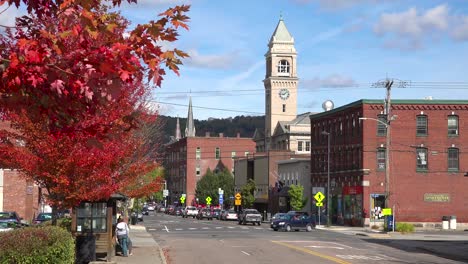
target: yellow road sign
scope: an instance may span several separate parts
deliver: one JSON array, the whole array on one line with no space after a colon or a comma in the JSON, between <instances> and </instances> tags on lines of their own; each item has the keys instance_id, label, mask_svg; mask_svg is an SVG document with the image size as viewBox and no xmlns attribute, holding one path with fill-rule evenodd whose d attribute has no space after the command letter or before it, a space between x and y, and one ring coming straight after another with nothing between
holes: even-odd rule
<instances>
[{"instance_id":1,"label":"yellow road sign","mask_svg":"<svg viewBox=\"0 0 468 264\"><path fill-rule=\"evenodd\" d=\"M323 203L321 202L316 202L316 206L319 207L323 206Z\"/></svg>"},{"instance_id":2,"label":"yellow road sign","mask_svg":"<svg viewBox=\"0 0 468 264\"><path fill-rule=\"evenodd\" d=\"M386 216L387 215L392 215L392 208L382 208L382 215Z\"/></svg>"},{"instance_id":3,"label":"yellow road sign","mask_svg":"<svg viewBox=\"0 0 468 264\"><path fill-rule=\"evenodd\" d=\"M236 200L240 200L241 198L241 194L240 193L236 193L235 198Z\"/></svg>"},{"instance_id":4,"label":"yellow road sign","mask_svg":"<svg viewBox=\"0 0 468 264\"><path fill-rule=\"evenodd\" d=\"M235 200L235 205L241 205L241 200Z\"/></svg>"},{"instance_id":5,"label":"yellow road sign","mask_svg":"<svg viewBox=\"0 0 468 264\"><path fill-rule=\"evenodd\" d=\"M323 193L319 192L318 191L314 197L317 202L321 202L325 197L325 195Z\"/></svg>"},{"instance_id":6,"label":"yellow road sign","mask_svg":"<svg viewBox=\"0 0 468 264\"><path fill-rule=\"evenodd\" d=\"M180 196L180 200L183 204L184 203L186 198L183 196L181 198Z\"/></svg>"},{"instance_id":7,"label":"yellow road sign","mask_svg":"<svg viewBox=\"0 0 468 264\"><path fill-rule=\"evenodd\" d=\"M211 204L212 198L208 196L206 199L206 204L209 205Z\"/></svg>"}]
</instances>

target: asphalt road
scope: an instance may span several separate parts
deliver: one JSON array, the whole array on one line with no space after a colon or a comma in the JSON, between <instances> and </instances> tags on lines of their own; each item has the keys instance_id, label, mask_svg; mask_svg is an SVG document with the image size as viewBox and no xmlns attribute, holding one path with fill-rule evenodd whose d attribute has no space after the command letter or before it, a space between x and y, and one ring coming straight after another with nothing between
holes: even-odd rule
<instances>
[{"instance_id":1,"label":"asphalt road","mask_svg":"<svg viewBox=\"0 0 468 264\"><path fill-rule=\"evenodd\" d=\"M452 258L431 252L411 241L394 241L368 238L345 233L332 232L327 230L320 230L292 232L276 232L270 229L268 222L260 225L239 225L234 221L200 220L167 215L160 213L151 213L149 217L145 215L144 224L147 230L167 253L167 264L192 263L233 263L237 264L242 263L339 263L411 263L432 264L467 263L460 259Z\"/></svg>"}]
</instances>

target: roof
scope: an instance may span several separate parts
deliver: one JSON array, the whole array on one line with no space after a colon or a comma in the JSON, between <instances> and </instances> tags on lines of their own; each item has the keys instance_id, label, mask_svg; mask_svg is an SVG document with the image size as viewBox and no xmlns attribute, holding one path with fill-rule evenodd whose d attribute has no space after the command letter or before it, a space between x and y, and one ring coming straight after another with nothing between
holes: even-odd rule
<instances>
[{"instance_id":1,"label":"roof","mask_svg":"<svg viewBox=\"0 0 468 264\"><path fill-rule=\"evenodd\" d=\"M293 38L286 27L286 26L282 18L281 17L272 36L270 40L270 42L294 42L294 40Z\"/></svg>"},{"instance_id":2,"label":"roof","mask_svg":"<svg viewBox=\"0 0 468 264\"><path fill-rule=\"evenodd\" d=\"M307 112L297 116L296 118L290 121L280 121L278 122L276 127L275 128L274 134L291 133L290 128L291 126L300 125L310 125L310 118L309 118L312 113L311 112ZM281 132L277 130L281 128ZM309 133L311 132L307 133L305 134L311 134Z\"/></svg>"},{"instance_id":3,"label":"roof","mask_svg":"<svg viewBox=\"0 0 468 264\"><path fill-rule=\"evenodd\" d=\"M392 105L468 105L468 100L439 100L417 99L392 99L391 102ZM361 105L368 104L384 104L384 99L361 99L342 106L326 112L314 113L310 115L310 119L314 119L323 117L333 113L339 112L345 109Z\"/></svg>"}]
</instances>

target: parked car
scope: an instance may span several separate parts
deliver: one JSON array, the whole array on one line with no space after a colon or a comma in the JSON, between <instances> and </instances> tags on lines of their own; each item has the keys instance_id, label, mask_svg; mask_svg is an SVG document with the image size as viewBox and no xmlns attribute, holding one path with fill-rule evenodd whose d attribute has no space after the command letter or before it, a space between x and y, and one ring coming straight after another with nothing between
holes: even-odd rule
<instances>
[{"instance_id":1,"label":"parked car","mask_svg":"<svg viewBox=\"0 0 468 264\"><path fill-rule=\"evenodd\" d=\"M262 216L258 210L254 209L244 209L239 215L238 221L240 225L241 224L246 225L247 223L251 223L261 225L262 217Z\"/></svg>"},{"instance_id":2,"label":"parked car","mask_svg":"<svg viewBox=\"0 0 468 264\"><path fill-rule=\"evenodd\" d=\"M199 210L197 215L196 218L200 220L204 218L209 219L207 220L212 220L213 218L212 212L211 209L207 208L202 208L204 209Z\"/></svg>"},{"instance_id":3,"label":"parked car","mask_svg":"<svg viewBox=\"0 0 468 264\"><path fill-rule=\"evenodd\" d=\"M194 206L189 206L185 207L185 208L183 212L183 217L186 218L190 217L194 218L196 217L198 213L198 209Z\"/></svg>"},{"instance_id":4,"label":"parked car","mask_svg":"<svg viewBox=\"0 0 468 264\"><path fill-rule=\"evenodd\" d=\"M316 228L315 227L316 223L314 217L309 216L307 212L289 212L276 220L271 223L271 228L275 231L282 230L287 231L296 230L294 231L305 230L309 232Z\"/></svg>"},{"instance_id":5,"label":"parked car","mask_svg":"<svg viewBox=\"0 0 468 264\"><path fill-rule=\"evenodd\" d=\"M153 205L148 205L147 207L148 211L154 211L155 210L155 206Z\"/></svg>"},{"instance_id":6,"label":"parked car","mask_svg":"<svg viewBox=\"0 0 468 264\"><path fill-rule=\"evenodd\" d=\"M220 218L221 209L213 209L212 212L213 217L219 220Z\"/></svg>"},{"instance_id":7,"label":"parked car","mask_svg":"<svg viewBox=\"0 0 468 264\"><path fill-rule=\"evenodd\" d=\"M36 218L33 223L36 224L40 224L46 221L52 220L52 213L39 213L37 217Z\"/></svg>"},{"instance_id":8,"label":"parked car","mask_svg":"<svg viewBox=\"0 0 468 264\"><path fill-rule=\"evenodd\" d=\"M22 227L24 225L21 223L22 217L21 219L17 213L13 211L8 211L10 212L0 212L0 231L8 231L13 229Z\"/></svg>"},{"instance_id":9,"label":"parked car","mask_svg":"<svg viewBox=\"0 0 468 264\"><path fill-rule=\"evenodd\" d=\"M234 210L226 210L224 215L223 218L225 220L236 220L238 219L238 215L236 211Z\"/></svg>"},{"instance_id":10,"label":"parked car","mask_svg":"<svg viewBox=\"0 0 468 264\"><path fill-rule=\"evenodd\" d=\"M147 206L144 206L142 209L142 214L145 215L149 215L149 211Z\"/></svg>"},{"instance_id":11,"label":"parked car","mask_svg":"<svg viewBox=\"0 0 468 264\"><path fill-rule=\"evenodd\" d=\"M173 212L172 214L178 216L182 215L183 213L183 208L181 207L176 207Z\"/></svg>"}]
</instances>

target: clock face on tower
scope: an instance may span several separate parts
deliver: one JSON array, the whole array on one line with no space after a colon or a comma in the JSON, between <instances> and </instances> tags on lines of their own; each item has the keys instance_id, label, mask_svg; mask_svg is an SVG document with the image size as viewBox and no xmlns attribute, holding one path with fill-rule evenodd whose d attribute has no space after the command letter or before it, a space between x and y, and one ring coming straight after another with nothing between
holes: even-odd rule
<instances>
[{"instance_id":1,"label":"clock face on tower","mask_svg":"<svg viewBox=\"0 0 468 264\"><path fill-rule=\"evenodd\" d=\"M285 88L283 88L279 90L279 97L284 100L288 99L290 94L289 95L289 90Z\"/></svg>"}]
</instances>

